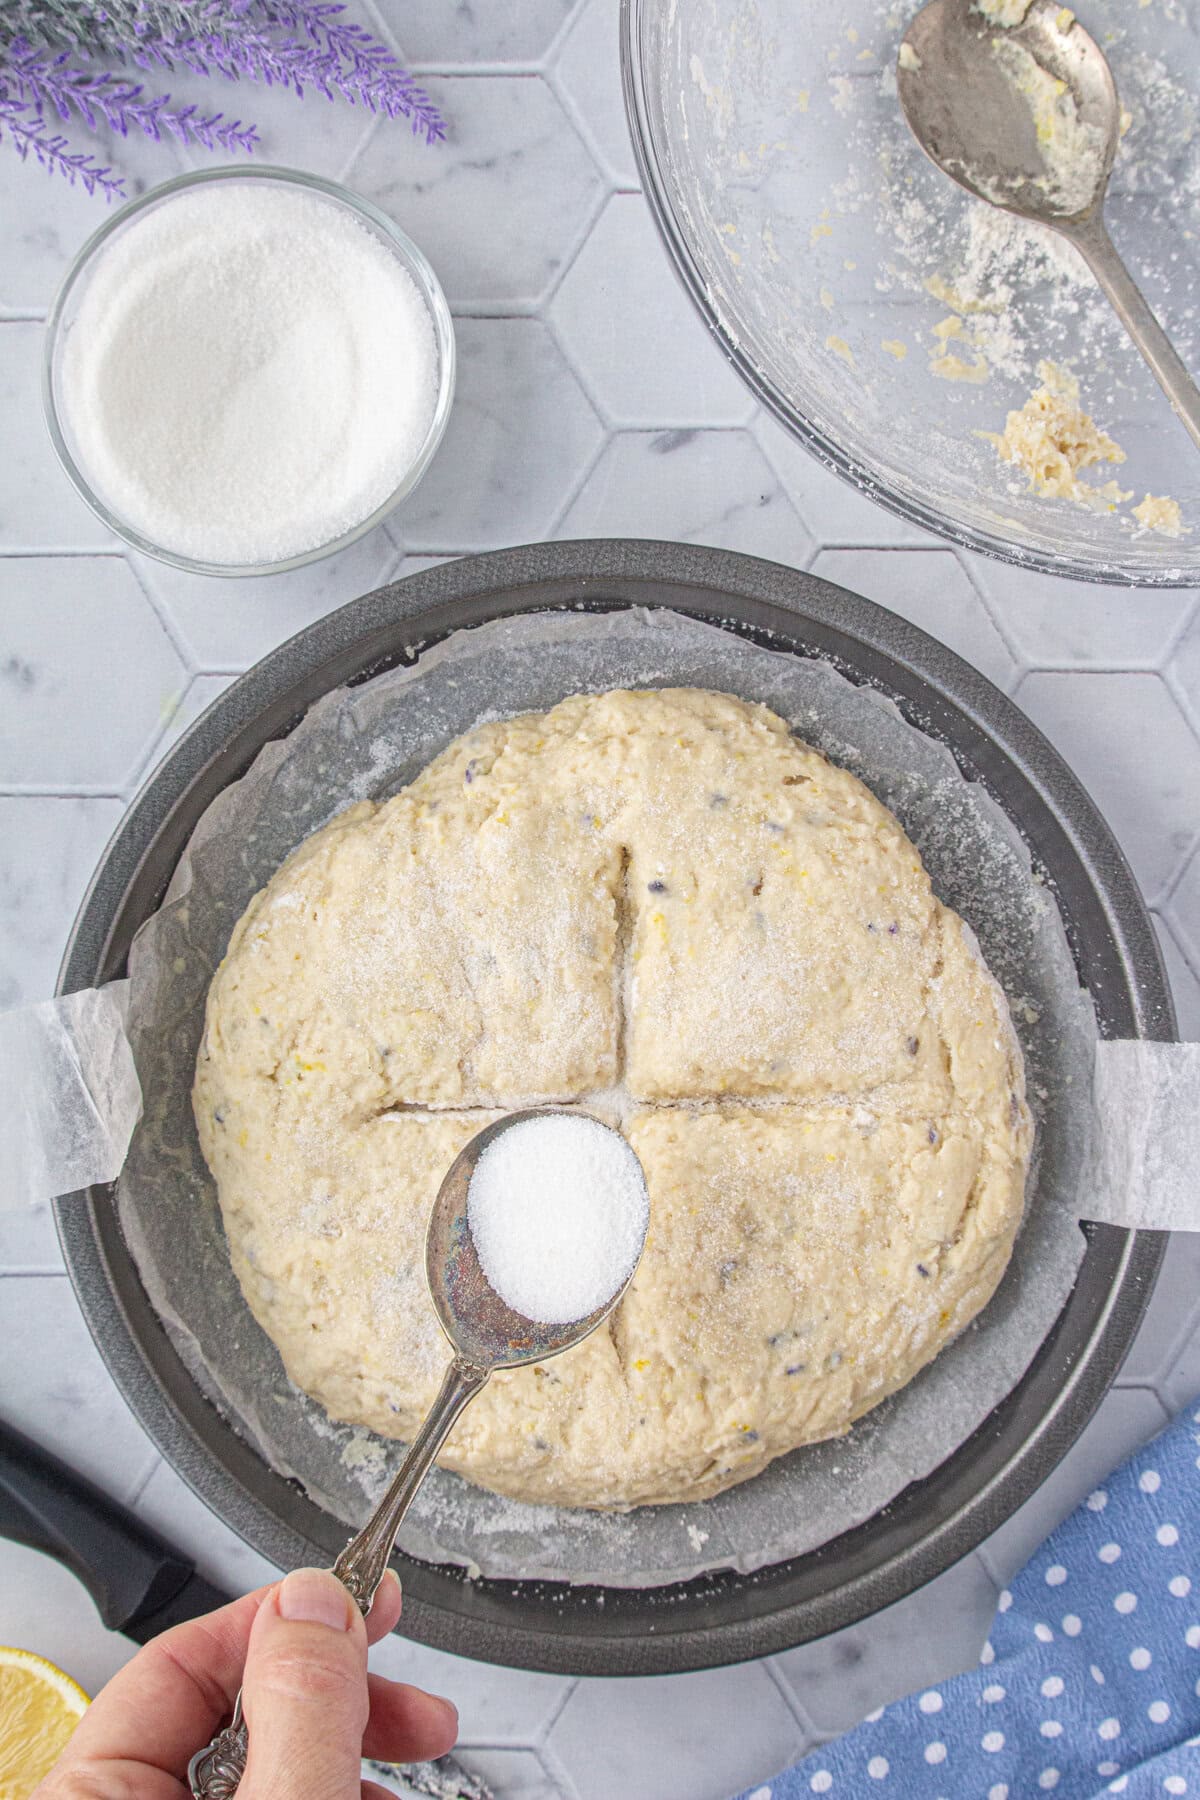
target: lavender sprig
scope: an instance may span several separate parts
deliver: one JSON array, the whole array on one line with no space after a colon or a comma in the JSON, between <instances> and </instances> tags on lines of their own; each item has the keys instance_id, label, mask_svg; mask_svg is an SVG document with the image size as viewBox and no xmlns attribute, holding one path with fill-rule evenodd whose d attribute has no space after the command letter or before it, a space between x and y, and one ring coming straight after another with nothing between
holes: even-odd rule
<instances>
[{"instance_id":1,"label":"lavender sprig","mask_svg":"<svg viewBox=\"0 0 1200 1800\"><path fill-rule=\"evenodd\" d=\"M272 25L284 25L308 38L315 46L332 54L343 66L335 82L342 94L390 117L409 117L414 135L423 135L429 145L445 137L445 125L434 103L399 64L394 54L361 26L342 17L346 7L335 0L257 0L263 14Z\"/></svg>"},{"instance_id":2,"label":"lavender sprig","mask_svg":"<svg viewBox=\"0 0 1200 1800\"><path fill-rule=\"evenodd\" d=\"M104 124L124 138L133 126L156 142L167 132L183 143L192 138L206 148L250 153L258 141L256 129L240 120L229 121L219 112L205 116L195 104L174 112L169 107L169 94L148 99L144 86L106 72L90 74L73 67L67 50L51 55L19 44L9 51L4 77L19 98L42 110L51 110L67 122L74 110L93 131Z\"/></svg>"},{"instance_id":3,"label":"lavender sprig","mask_svg":"<svg viewBox=\"0 0 1200 1800\"><path fill-rule=\"evenodd\" d=\"M334 100L338 68L334 56L317 52L313 46L289 40L278 41L259 31L241 30L234 38L219 32L181 44L164 45L165 50L206 75L214 69L229 80L247 79L269 87L278 86L292 91L300 98L309 86Z\"/></svg>"},{"instance_id":4,"label":"lavender sprig","mask_svg":"<svg viewBox=\"0 0 1200 1800\"><path fill-rule=\"evenodd\" d=\"M311 87L332 100L339 96L392 118L408 117L413 133L433 145L447 132L439 110L387 46L347 16L340 0L0 0L0 123L19 153L111 197L121 192L122 181L47 128L45 115L78 116L94 129L105 126L125 137L132 128L159 142L165 134L215 150L250 152L259 144L256 127L192 105L172 109L169 94L148 95L144 84L106 70L82 71L72 59L106 56L122 64L171 71L177 67L288 88L300 98Z\"/></svg>"},{"instance_id":5,"label":"lavender sprig","mask_svg":"<svg viewBox=\"0 0 1200 1800\"><path fill-rule=\"evenodd\" d=\"M37 110L0 93L0 140L6 136L23 161L31 154L48 172L61 174L73 185L78 179L90 195L100 190L109 201L124 198L124 181L108 167L99 165L86 152L73 152L65 135L47 133L44 120Z\"/></svg>"},{"instance_id":6,"label":"lavender sprig","mask_svg":"<svg viewBox=\"0 0 1200 1800\"><path fill-rule=\"evenodd\" d=\"M435 105L385 46L356 24L336 22L335 15L344 12L342 5L291 0L255 0L244 25L235 31L210 32L182 44L164 46L194 67L206 60L228 77L287 87L300 96L310 86L332 101L336 94L391 118L408 117L413 132L431 145L445 137L445 125ZM293 34L282 39L271 35L270 27L289 26ZM269 29L256 30L248 23L257 11Z\"/></svg>"}]
</instances>

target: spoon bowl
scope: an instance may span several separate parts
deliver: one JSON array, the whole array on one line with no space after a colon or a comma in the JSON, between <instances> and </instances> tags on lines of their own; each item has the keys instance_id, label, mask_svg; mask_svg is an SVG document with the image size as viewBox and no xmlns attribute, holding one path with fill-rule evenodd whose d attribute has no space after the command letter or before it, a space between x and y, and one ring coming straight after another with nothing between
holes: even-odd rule
<instances>
[{"instance_id":1,"label":"spoon bowl","mask_svg":"<svg viewBox=\"0 0 1200 1800\"><path fill-rule=\"evenodd\" d=\"M1005 28L964 0L929 0L911 23L902 42L897 69L898 94L906 119L922 148L945 173L977 197L1015 213L1050 224L1086 216L1102 204L1120 137L1121 110L1112 70L1102 50L1068 8L1053 0L1033 0L1020 23ZM1064 181L1055 146L1056 136L1076 166L1073 178Z\"/></svg>"},{"instance_id":2,"label":"spoon bowl","mask_svg":"<svg viewBox=\"0 0 1200 1800\"><path fill-rule=\"evenodd\" d=\"M1198 449L1200 445L1200 391L1132 278L1107 233L1101 211L1121 132L1121 109L1108 58L1068 7L1055 0L1007 0L1012 24L985 15L972 0L928 0L904 34L897 61L897 88L904 116L922 149L945 174L979 199L1052 228L1075 243Z\"/></svg>"},{"instance_id":3,"label":"spoon bowl","mask_svg":"<svg viewBox=\"0 0 1200 1800\"><path fill-rule=\"evenodd\" d=\"M603 1124L592 1116L569 1108L541 1107L512 1113L484 1128L461 1150L442 1181L431 1215L426 1240L426 1278L441 1327L458 1356L470 1364L487 1369L512 1368L541 1362L570 1348L588 1336L617 1307L636 1271L636 1261L626 1280L605 1303L580 1319L557 1324L534 1321L507 1305L491 1285L480 1264L468 1220L468 1197L471 1180L480 1157L496 1139L518 1124L546 1117L588 1118L591 1123Z\"/></svg>"}]
</instances>

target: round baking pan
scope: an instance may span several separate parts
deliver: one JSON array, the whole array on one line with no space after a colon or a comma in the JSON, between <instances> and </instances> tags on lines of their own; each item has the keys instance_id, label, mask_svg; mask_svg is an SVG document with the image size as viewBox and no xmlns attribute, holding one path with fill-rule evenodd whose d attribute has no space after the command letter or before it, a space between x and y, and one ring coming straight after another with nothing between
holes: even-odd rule
<instances>
[{"instance_id":1,"label":"round baking pan","mask_svg":"<svg viewBox=\"0 0 1200 1800\"><path fill-rule=\"evenodd\" d=\"M121 977L133 933L158 905L183 847L208 803L322 694L408 659L453 630L540 608L668 606L780 648L830 661L852 680L888 693L911 721L949 746L967 777L981 781L1020 828L1059 901L1078 966L1106 1036L1175 1038L1171 1000L1149 920L1129 868L1089 797L1034 726L984 678L941 645L888 611L814 576L731 553L668 543L601 540L520 548L442 565L360 598L300 633L245 674L198 720L148 781L106 851L77 919L59 980L62 993ZM585 1674L668 1673L760 1656L832 1632L898 1600L967 1553L1030 1496L1075 1440L1112 1382L1147 1304L1163 1249L1163 1235L1090 1225L1086 1255L1067 1303L1016 1389L950 1458L867 1521L808 1554L746 1575L724 1571L666 1588L632 1590L466 1579L461 1571L400 1558L407 1634L447 1650L512 1666ZM344 1545L346 1529L268 1465L201 1394L146 1297L120 1231L110 1189L99 1186L56 1206L66 1263L91 1331L122 1393L165 1456L220 1517L278 1565L329 1562Z\"/></svg>"}]
</instances>

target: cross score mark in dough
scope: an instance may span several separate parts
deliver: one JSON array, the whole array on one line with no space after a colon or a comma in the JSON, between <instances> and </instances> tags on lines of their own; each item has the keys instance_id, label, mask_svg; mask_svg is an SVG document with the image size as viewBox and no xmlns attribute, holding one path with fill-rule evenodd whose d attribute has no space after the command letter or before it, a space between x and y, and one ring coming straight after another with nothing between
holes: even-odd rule
<instances>
[{"instance_id":1,"label":"cross score mark in dough","mask_svg":"<svg viewBox=\"0 0 1200 1800\"><path fill-rule=\"evenodd\" d=\"M909 1379L986 1304L1003 1273L1020 1220L1030 1139L1020 1055L1004 1000L961 921L938 902L912 843L863 785L797 740L775 714L725 695L682 689L568 698L550 712L485 725L457 740L395 799L353 807L300 846L245 912L212 985L193 1098L202 1148L216 1179L234 1267L252 1311L279 1348L290 1377L338 1419L408 1438L433 1396L445 1354L423 1284L423 1232L439 1180L456 1153L491 1118L537 1102L574 1102L620 1125L643 1163L651 1200L651 1229L640 1269L608 1328L544 1367L498 1375L460 1423L441 1460L477 1482L522 1500L607 1508L706 1497L756 1473L778 1454L838 1433Z\"/></svg>"}]
</instances>

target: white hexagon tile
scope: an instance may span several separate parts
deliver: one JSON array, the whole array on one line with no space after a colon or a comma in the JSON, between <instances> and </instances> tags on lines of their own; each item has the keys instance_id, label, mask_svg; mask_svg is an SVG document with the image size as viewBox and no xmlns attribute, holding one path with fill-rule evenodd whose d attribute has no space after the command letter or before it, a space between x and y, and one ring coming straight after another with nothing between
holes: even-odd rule
<instances>
[{"instance_id":1,"label":"white hexagon tile","mask_svg":"<svg viewBox=\"0 0 1200 1800\"><path fill-rule=\"evenodd\" d=\"M1184 1026L1200 1032L1200 614L1194 594L1127 592L1049 580L955 551L876 506L819 465L740 386L678 288L641 196L620 100L616 0L515 0L507 7L366 0L361 13L406 56L449 119L448 142L430 149L365 111L245 85L222 93L226 108L260 123L264 157L344 180L389 211L431 255L457 317L461 379L446 442L424 483L386 525L340 556L298 575L248 583L204 581L125 552L76 497L56 465L40 419L41 321L63 270L104 208L30 168L6 167L0 199L0 1006L48 994L73 912L103 844L146 771L235 673L323 613L377 584L450 556L543 537L637 534L718 544L813 569L905 614L1010 692L1067 756L1112 823L1150 898ZM1200 1388L1200 1261L1195 1240L1177 1240L1140 1340L1095 1421L1049 1482L976 1554L907 1601L835 1637L741 1669L650 1681L578 1682L474 1665L395 1638L377 1652L381 1668L454 1695L462 1710L464 1753L503 1800L723 1800L899 1692L972 1662L988 1627L997 1586L1108 1465ZM232 1590L262 1579L267 1567L192 1496L127 1413L81 1323L46 1211L0 1214L0 1329L5 1347L5 1411L133 1504ZM108 148L130 177L130 191L205 160L199 152L119 143ZM72 1628L93 1683L129 1653L90 1619ZM185 99L212 91L181 78Z\"/></svg>"}]
</instances>

